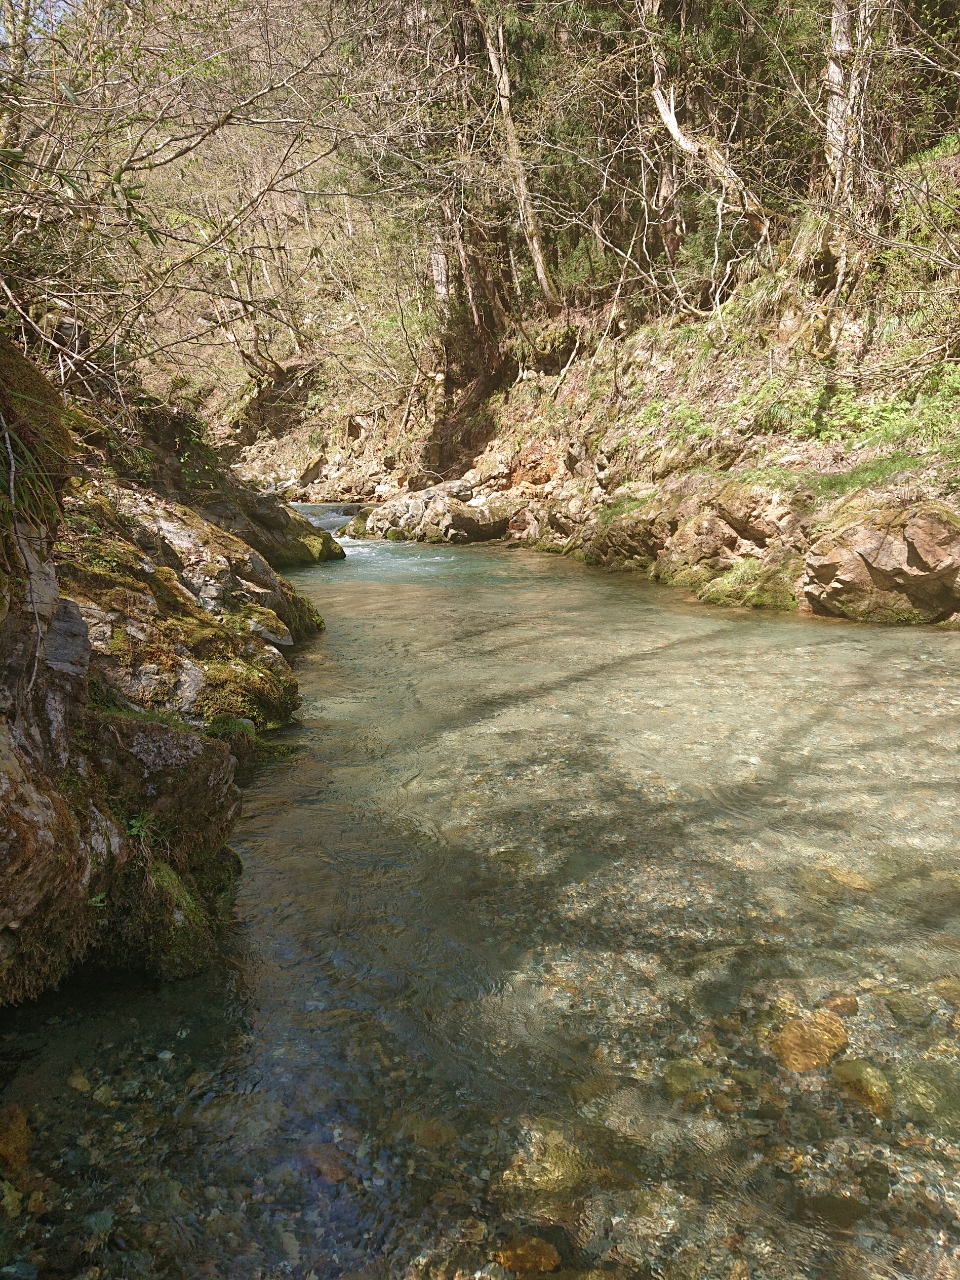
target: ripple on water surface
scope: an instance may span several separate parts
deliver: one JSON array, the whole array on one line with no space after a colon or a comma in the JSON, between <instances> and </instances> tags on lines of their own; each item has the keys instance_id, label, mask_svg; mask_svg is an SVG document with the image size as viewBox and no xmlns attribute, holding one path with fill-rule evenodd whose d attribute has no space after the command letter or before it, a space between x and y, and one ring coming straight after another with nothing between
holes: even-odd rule
<instances>
[{"instance_id":1,"label":"ripple on water surface","mask_svg":"<svg viewBox=\"0 0 960 1280\"><path fill-rule=\"evenodd\" d=\"M284 735L297 752L256 777L236 841L246 864L227 963L199 980L161 988L81 977L59 994L4 1016L3 1069L1 1276L185 1277L504 1276L542 1271L643 1278L960 1277L960 886L956 773L960 736L960 637L930 629L894 631L708 609L640 581L506 548L434 548L347 541L348 559L293 575L325 615L329 630L297 660L305 701L303 726ZM16 1169L16 1125L28 1111L34 1145Z\"/></svg>"}]
</instances>

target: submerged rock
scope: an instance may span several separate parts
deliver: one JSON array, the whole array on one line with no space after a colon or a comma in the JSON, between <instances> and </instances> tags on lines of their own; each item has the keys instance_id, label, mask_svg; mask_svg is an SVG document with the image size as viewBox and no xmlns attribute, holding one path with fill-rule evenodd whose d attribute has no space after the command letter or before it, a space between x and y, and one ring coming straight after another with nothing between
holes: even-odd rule
<instances>
[{"instance_id":1,"label":"submerged rock","mask_svg":"<svg viewBox=\"0 0 960 1280\"><path fill-rule=\"evenodd\" d=\"M894 1093L889 1081L880 1069L865 1059L850 1059L835 1063L832 1069L833 1076L843 1088L857 1100L876 1114L883 1117L890 1115L894 1100Z\"/></svg>"},{"instance_id":2,"label":"submerged rock","mask_svg":"<svg viewBox=\"0 0 960 1280\"><path fill-rule=\"evenodd\" d=\"M899 1073L897 1081L897 1110L908 1120L924 1128L955 1139L960 1137L960 1063L951 1060L919 1059L906 1064Z\"/></svg>"},{"instance_id":3,"label":"submerged rock","mask_svg":"<svg viewBox=\"0 0 960 1280\"><path fill-rule=\"evenodd\" d=\"M823 1002L823 1008L841 1018L857 1016L859 1010L859 1002L856 996L852 994L836 994Z\"/></svg>"},{"instance_id":4,"label":"submerged rock","mask_svg":"<svg viewBox=\"0 0 960 1280\"><path fill-rule=\"evenodd\" d=\"M717 1071L695 1061L684 1059L676 1059L666 1064L663 1070L663 1088L669 1098L678 1099L701 1089L710 1082L718 1078Z\"/></svg>"},{"instance_id":5,"label":"submerged rock","mask_svg":"<svg viewBox=\"0 0 960 1280\"><path fill-rule=\"evenodd\" d=\"M840 1019L828 1010L822 1009L809 1016L788 1021L771 1043L772 1051L781 1065L789 1071L798 1073L827 1065L839 1053L846 1049L848 1043L847 1034Z\"/></svg>"},{"instance_id":6,"label":"submerged rock","mask_svg":"<svg viewBox=\"0 0 960 1280\"><path fill-rule=\"evenodd\" d=\"M536 1236L519 1238L505 1245L494 1253L494 1260L507 1270L522 1275L555 1271L560 1266L561 1257L555 1246Z\"/></svg>"}]
</instances>

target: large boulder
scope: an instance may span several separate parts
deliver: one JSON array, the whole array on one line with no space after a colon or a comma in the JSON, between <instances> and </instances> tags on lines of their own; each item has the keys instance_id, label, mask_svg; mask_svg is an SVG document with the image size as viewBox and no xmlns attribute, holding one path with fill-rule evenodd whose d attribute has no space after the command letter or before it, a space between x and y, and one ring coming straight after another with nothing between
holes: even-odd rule
<instances>
[{"instance_id":1,"label":"large boulder","mask_svg":"<svg viewBox=\"0 0 960 1280\"><path fill-rule=\"evenodd\" d=\"M394 540L445 541L458 544L487 541L505 536L511 520L525 503L523 499L509 501L496 495L474 495L471 485L463 481L451 481L413 493L405 494L376 508L366 520L366 534Z\"/></svg>"},{"instance_id":2,"label":"large boulder","mask_svg":"<svg viewBox=\"0 0 960 1280\"><path fill-rule=\"evenodd\" d=\"M907 506L888 498L869 503L862 499L846 504L833 514L806 556L802 591L805 605L815 613L864 621L903 623L945 622L960 613L960 515L942 503L929 501Z\"/></svg>"},{"instance_id":3,"label":"large boulder","mask_svg":"<svg viewBox=\"0 0 960 1280\"><path fill-rule=\"evenodd\" d=\"M315 526L307 518L274 495L262 493L238 482L231 477L222 477L221 493L198 508L201 517L246 543L256 551L274 568L302 565L345 558L345 552L328 531Z\"/></svg>"}]
</instances>

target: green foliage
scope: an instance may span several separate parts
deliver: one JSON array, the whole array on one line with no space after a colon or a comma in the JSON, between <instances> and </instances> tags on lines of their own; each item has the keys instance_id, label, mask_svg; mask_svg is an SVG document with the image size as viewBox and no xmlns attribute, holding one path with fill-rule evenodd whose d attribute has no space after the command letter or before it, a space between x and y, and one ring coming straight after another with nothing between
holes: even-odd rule
<instances>
[{"instance_id":1,"label":"green foliage","mask_svg":"<svg viewBox=\"0 0 960 1280\"><path fill-rule=\"evenodd\" d=\"M36 530L54 531L60 519L60 493L67 474L71 443L63 422L62 408L51 386L11 343L0 337L0 530L5 531L5 557L8 566L19 565L21 558L6 535L12 529L15 518Z\"/></svg>"}]
</instances>

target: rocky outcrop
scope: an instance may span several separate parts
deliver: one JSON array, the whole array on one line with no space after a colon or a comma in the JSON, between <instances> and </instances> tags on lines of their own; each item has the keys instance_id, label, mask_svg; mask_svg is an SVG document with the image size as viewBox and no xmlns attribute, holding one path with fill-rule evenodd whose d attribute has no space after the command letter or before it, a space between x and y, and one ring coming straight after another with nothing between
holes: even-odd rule
<instances>
[{"instance_id":1,"label":"rocky outcrop","mask_svg":"<svg viewBox=\"0 0 960 1280\"><path fill-rule=\"evenodd\" d=\"M65 498L66 528L56 547L58 580L71 595L88 630L91 648L90 671L100 699L126 707L174 713L198 725L222 716L250 719L259 730L285 723L299 702L296 683L281 650L314 633L322 624L314 611L252 548L202 520L195 512L145 491L90 479L77 494Z\"/></svg>"},{"instance_id":2,"label":"rocky outcrop","mask_svg":"<svg viewBox=\"0 0 960 1280\"><path fill-rule=\"evenodd\" d=\"M205 500L198 510L203 519L217 526L250 546L275 568L301 565L344 558L345 552L327 531L313 526L306 518L275 496L259 492L226 477L220 482L221 493L212 500Z\"/></svg>"},{"instance_id":3,"label":"rocky outcrop","mask_svg":"<svg viewBox=\"0 0 960 1280\"><path fill-rule=\"evenodd\" d=\"M712 603L782 608L797 608L801 557L807 544L810 495L802 492L787 493L743 485L728 477L716 478L694 473L678 476L636 498L621 499L625 509L607 508L592 522L581 542L585 560L611 568L643 569L654 579L688 587Z\"/></svg>"},{"instance_id":4,"label":"rocky outcrop","mask_svg":"<svg viewBox=\"0 0 960 1280\"><path fill-rule=\"evenodd\" d=\"M8 344L0 343L0 479L0 885L0 1005L32 996L55 983L82 958L144 966L166 978L197 972L215 952L225 896L239 872L238 860L226 844L240 804L232 745L252 742L255 731L287 721L299 701L296 682L281 651L323 626L316 613L269 564L263 552L146 483L103 473L94 446L70 438L77 422L39 373ZM80 426L88 441L99 429L85 418Z\"/></svg>"},{"instance_id":5,"label":"rocky outcrop","mask_svg":"<svg viewBox=\"0 0 960 1280\"><path fill-rule=\"evenodd\" d=\"M641 477L628 479L599 443L547 439L529 443L511 454L496 440L463 477L418 491L397 493L349 526L352 535L466 543L498 538L568 555L613 570L639 571L656 580L685 587L709 603L803 611L860 621L960 625L960 513L947 502L909 491L859 489L852 496L818 501L813 489L785 474L781 483L758 482L734 470L717 470L718 462L734 463L743 450L736 442L721 441L713 451L698 440L685 453L680 445L648 448L632 460Z\"/></svg>"},{"instance_id":6,"label":"rocky outcrop","mask_svg":"<svg viewBox=\"0 0 960 1280\"><path fill-rule=\"evenodd\" d=\"M523 501L505 499L489 494L475 494L471 485L464 481L452 481L402 495L377 507L365 522L364 533L395 540L461 543L487 541L502 537L507 533L511 519L523 505Z\"/></svg>"},{"instance_id":7,"label":"rocky outcrop","mask_svg":"<svg viewBox=\"0 0 960 1280\"><path fill-rule=\"evenodd\" d=\"M960 514L942 503L880 500L871 503L861 498L832 512L824 526L813 531L815 539L806 556L802 588L804 600L814 612L853 619L906 623L939 622L960 623Z\"/></svg>"}]
</instances>

